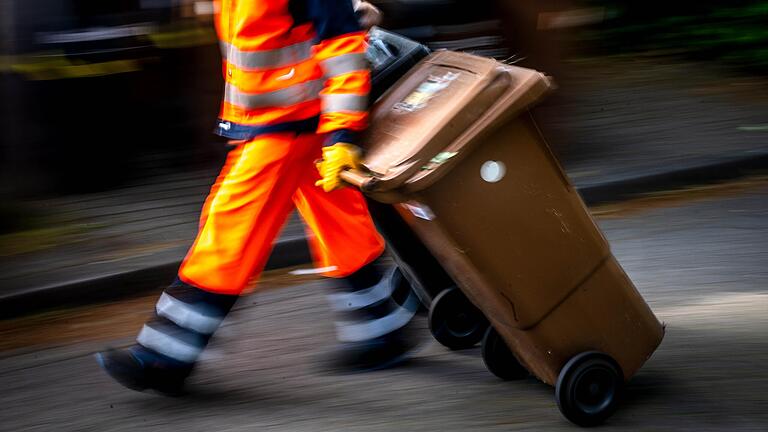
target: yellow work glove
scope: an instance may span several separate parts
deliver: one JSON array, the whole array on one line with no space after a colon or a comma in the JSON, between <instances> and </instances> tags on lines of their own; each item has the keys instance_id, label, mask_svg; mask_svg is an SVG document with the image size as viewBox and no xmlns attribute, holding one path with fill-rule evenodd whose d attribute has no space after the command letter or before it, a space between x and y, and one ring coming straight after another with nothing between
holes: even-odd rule
<instances>
[{"instance_id":1,"label":"yellow work glove","mask_svg":"<svg viewBox=\"0 0 768 432\"><path fill-rule=\"evenodd\" d=\"M316 186L321 186L326 193L345 186L340 177L340 173L346 169L359 169L362 152L356 145L340 142L330 146L323 148L323 159L316 165L319 173L322 178L315 183Z\"/></svg>"}]
</instances>

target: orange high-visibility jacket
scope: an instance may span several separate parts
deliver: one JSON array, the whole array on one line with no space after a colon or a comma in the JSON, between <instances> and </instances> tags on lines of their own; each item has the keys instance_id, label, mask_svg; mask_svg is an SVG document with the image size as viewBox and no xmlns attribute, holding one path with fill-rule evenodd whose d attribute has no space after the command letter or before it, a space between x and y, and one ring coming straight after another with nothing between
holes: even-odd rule
<instances>
[{"instance_id":1,"label":"orange high-visibility jacket","mask_svg":"<svg viewBox=\"0 0 768 432\"><path fill-rule=\"evenodd\" d=\"M336 141L351 141L353 133L366 128L370 73L365 57L366 34L360 29L350 0L217 0L216 26L222 51L225 85L225 92L217 129L218 134L234 139L250 139L260 134L286 131L328 133L335 131Z\"/></svg>"}]
</instances>

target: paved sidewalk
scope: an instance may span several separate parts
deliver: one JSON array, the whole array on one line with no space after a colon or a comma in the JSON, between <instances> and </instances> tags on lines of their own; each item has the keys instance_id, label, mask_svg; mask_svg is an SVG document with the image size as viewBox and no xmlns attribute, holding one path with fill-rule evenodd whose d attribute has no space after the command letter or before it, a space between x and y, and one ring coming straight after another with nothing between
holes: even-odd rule
<instances>
[{"instance_id":1,"label":"paved sidewalk","mask_svg":"<svg viewBox=\"0 0 768 432\"><path fill-rule=\"evenodd\" d=\"M104 432L108 431L347 432L435 431L448 432L574 432L583 431L561 418L551 388L532 377L507 383L491 375L483 364L479 348L454 352L432 341L427 331L420 332L427 345L404 367L366 374L329 374L322 360L334 341L333 315L324 296L333 288L326 280L266 277L265 291L241 300L219 330L190 381L190 396L169 398L127 391L104 375L90 355L106 345L129 346L157 300L153 294L117 304L92 306L0 323L0 423L6 431ZM768 374L764 373L768 357L768 268L765 264L768 259L768 183L746 190L598 219L618 258L655 314L668 326L663 343L628 385L624 401L614 416L596 431L765 432L768 421ZM585 309L586 316L596 316L600 311Z\"/></svg>"},{"instance_id":2,"label":"paved sidewalk","mask_svg":"<svg viewBox=\"0 0 768 432\"><path fill-rule=\"evenodd\" d=\"M573 78L563 83L560 92L536 113L543 129L550 138L566 170L589 204L619 200L635 195L677 186L737 176L768 166L768 89L757 79L730 77L722 70L691 63L662 64L642 59L611 58L574 63ZM217 171L208 170L155 177L112 191L81 196L72 196L27 203L29 208L48 217L50 228L2 236L0 243L0 316L22 313L29 309L115 296L129 292L160 287L171 279L196 232L198 212ZM301 222L293 215L276 245L269 268L307 263L309 258Z\"/></svg>"}]
</instances>

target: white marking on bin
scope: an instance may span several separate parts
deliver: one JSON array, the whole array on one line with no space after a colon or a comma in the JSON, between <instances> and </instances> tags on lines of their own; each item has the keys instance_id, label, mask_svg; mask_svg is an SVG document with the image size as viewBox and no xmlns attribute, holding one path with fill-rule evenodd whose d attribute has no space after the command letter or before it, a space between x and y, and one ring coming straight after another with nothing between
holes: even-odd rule
<instances>
[{"instance_id":1,"label":"white marking on bin","mask_svg":"<svg viewBox=\"0 0 768 432\"><path fill-rule=\"evenodd\" d=\"M505 176L506 172L506 168L504 163L500 161L490 161L490 160L483 163L481 167L480 172L481 178L485 181L490 183L494 183L500 181Z\"/></svg>"},{"instance_id":2,"label":"white marking on bin","mask_svg":"<svg viewBox=\"0 0 768 432\"><path fill-rule=\"evenodd\" d=\"M415 217L429 221L434 220L435 216L431 209L427 206L423 204L414 201L410 201L402 204L401 205L411 212Z\"/></svg>"}]
</instances>

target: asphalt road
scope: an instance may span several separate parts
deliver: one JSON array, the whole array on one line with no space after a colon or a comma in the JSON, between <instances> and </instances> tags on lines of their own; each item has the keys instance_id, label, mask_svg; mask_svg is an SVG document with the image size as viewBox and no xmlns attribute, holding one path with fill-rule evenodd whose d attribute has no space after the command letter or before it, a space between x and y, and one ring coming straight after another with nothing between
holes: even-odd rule
<instances>
[{"instance_id":1,"label":"asphalt road","mask_svg":"<svg viewBox=\"0 0 768 432\"><path fill-rule=\"evenodd\" d=\"M123 390L100 372L89 354L105 344L126 345L152 307L153 298L138 298L119 304L101 305L0 322L0 431L131 431L135 430L224 431L451 431L574 430L558 413L551 389L532 378L517 382L501 382L485 370L478 349L452 353L426 338L425 348L405 367L368 374L334 375L323 370L321 358L333 340L331 318L323 297L327 283L310 277L298 279L277 275L264 282L265 292L243 299L227 321L190 382L191 396L173 399ZM630 383L626 402L602 429L642 431L768 431L768 241L768 188L765 184L733 193L695 200L663 202L626 212L606 213L599 219L619 259L659 317L667 324L667 336L657 352Z\"/></svg>"}]
</instances>

